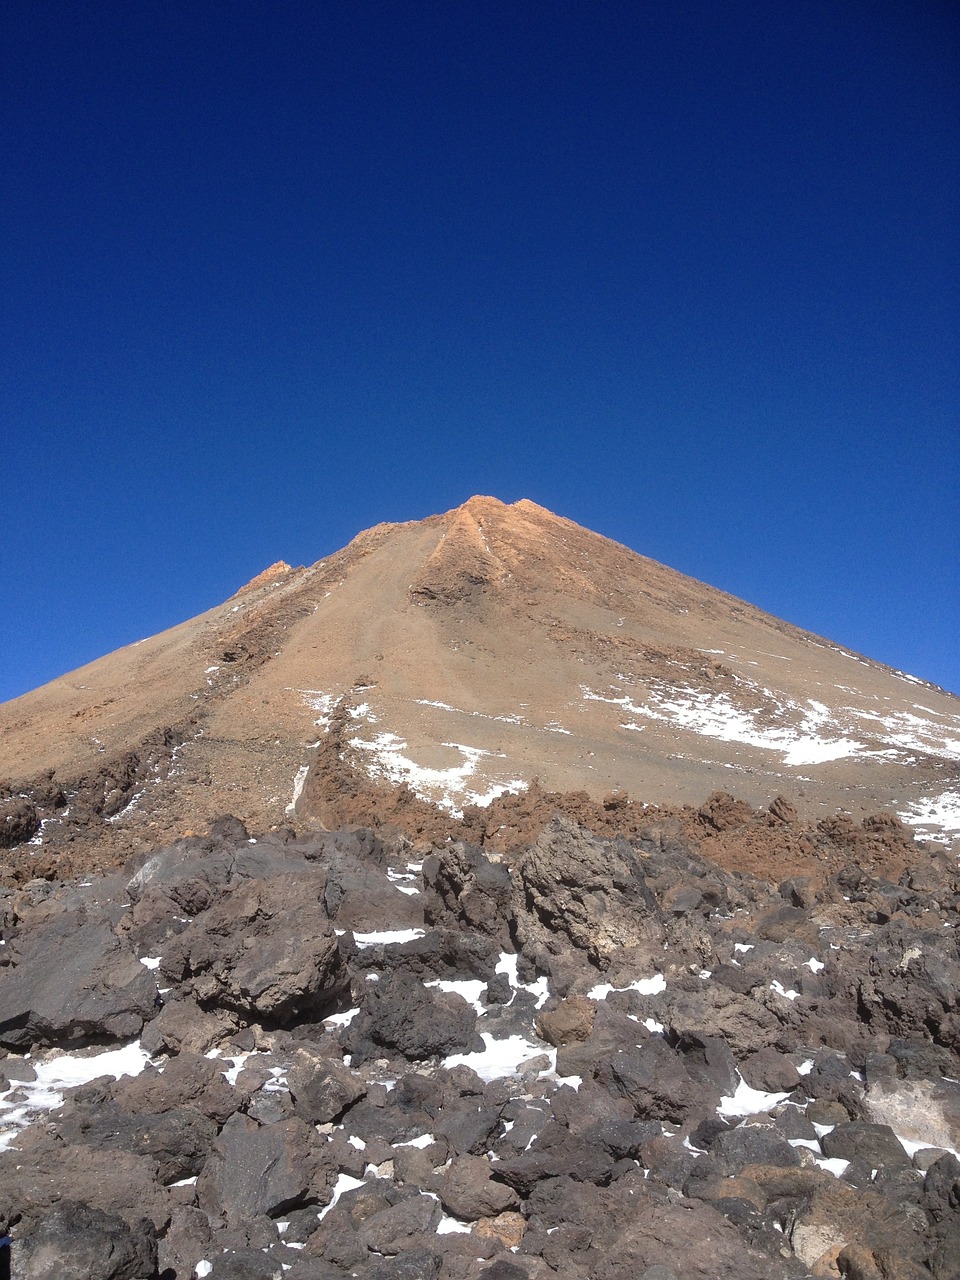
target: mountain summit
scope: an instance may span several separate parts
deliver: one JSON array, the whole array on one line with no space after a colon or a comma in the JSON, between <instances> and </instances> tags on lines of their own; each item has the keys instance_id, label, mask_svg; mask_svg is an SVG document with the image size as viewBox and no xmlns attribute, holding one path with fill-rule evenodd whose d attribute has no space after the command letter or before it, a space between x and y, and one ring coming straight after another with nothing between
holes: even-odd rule
<instances>
[{"instance_id":1,"label":"mountain summit","mask_svg":"<svg viewBox=\"0 0 960 1280\"><path fill-rule=\"evenodd\" d=\"M454 815L532 786L615 804L627 797L661 805L697 805L718 789L764 807L778 795L811 822L839 809L856 818L886 808L942 839L960 806L960 699L789 624L525 501L510 505L479 495L443 515L365 530L341 551L307 568L276 563L221 605L166 632L124 648L0 707L0 782L7 797L3 842L36 858L117 858L229 811L261 830L286 823L361 819L339 800L362 793L360 807L385 794Z\"/></svg>"}]
</instances>

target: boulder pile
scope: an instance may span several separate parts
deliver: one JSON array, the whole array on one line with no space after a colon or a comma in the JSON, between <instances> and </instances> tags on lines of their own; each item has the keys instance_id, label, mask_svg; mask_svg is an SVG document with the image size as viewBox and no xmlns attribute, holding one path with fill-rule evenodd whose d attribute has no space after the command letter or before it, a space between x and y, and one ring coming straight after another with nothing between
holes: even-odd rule
<instances>
[{"instance_id":1,"label":"boulder pile","mask_svg":"<svg viewBox=\"0 0 960 1280\"><path fill-rule=\"evenodd\" d=\"M674 823L654 820L625 836L598 835L558 816L521 852L507 856L460 840L415 855L408 838L358 829L252 836L232 817L141 859L123 872L71 881L39 879L0 894L0 1234L12 1235L16 1279L181 1280L621 1280L789 1280L808 1276L876 1280L955 1280L960 1276L960 883L952 863L918 844L915 862L889 881L852 864L832 875L772 881L720 868Z\"/></svg>"}]
</instances>

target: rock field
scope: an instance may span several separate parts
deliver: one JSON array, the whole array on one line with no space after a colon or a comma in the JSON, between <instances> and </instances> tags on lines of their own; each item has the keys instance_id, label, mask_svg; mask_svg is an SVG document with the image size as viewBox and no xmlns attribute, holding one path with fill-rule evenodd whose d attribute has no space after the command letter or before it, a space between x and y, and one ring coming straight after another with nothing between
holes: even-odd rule
<instances>
[{"instance_id":1,"label":"rock field","mask_svg":"<svg viewBox=\"0 0 960 1280\"><path fill-rule=\"evenodd\" d=\"M960 1278L960 885L954 861L891 824L902 851L896 879L827 859L823 874L773 882L714 863L676 819L655 812L629 835L597 835L558 815L523 850L507 855L455 840L416 850L407 836L359 829L252 835L232 817L103 876L33 880L0 896L0 1231L12 1234L15 1280L268 1280L689 1280L784 1280L808 1276L877 1280Z\"/></svg>"}]
</instances>

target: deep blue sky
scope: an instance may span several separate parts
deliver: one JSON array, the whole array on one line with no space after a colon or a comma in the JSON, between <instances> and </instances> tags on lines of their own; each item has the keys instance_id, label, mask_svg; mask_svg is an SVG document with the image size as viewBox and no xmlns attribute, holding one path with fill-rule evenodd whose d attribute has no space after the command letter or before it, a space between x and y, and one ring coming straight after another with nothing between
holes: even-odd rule
<instances>
[{"instance_id":1,"label":"deep blue sky","mask_svg":"<svg viewBox=\"0 0 960 1280\"><path fill-rule=\"evenodd\" d=\"M441 0L230 0L6 0L0 20L2 415L0 699L214 605L276 558L310 564L376 521L422 518L480 493L533 500L787 619L960 692L960 253L960 9L950 0Z\"/></svg>"}]
</instances>

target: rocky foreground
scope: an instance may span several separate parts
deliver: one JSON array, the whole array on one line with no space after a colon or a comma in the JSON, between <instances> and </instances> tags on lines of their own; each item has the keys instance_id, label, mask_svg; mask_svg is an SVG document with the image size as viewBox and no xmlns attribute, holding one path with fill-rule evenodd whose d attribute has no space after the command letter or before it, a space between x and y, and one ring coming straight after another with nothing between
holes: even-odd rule
<instances>
[{"instance_id":1,"label":"rocky foreground","mask_svg":"<svg viewBox=\"0 0 960 1280\"><path fill-rule=\"evenodd\" d=\"M659 817L626 836L599 836L558 817L520 855L499 855L460 841L414 856L409 839L353 830L253 837L233 818L153 853L125 872L73 881L35 880L0 897L0 1231L13 1234L16 1279L363 1280L672 1280L784 1280L811 1275L890 1280L960 1277L960 964L957 935L960 887L953 862L922 845L894 883L854 866L776 883L714 864L675 820Z\"/></svg>"}]
</instances>

